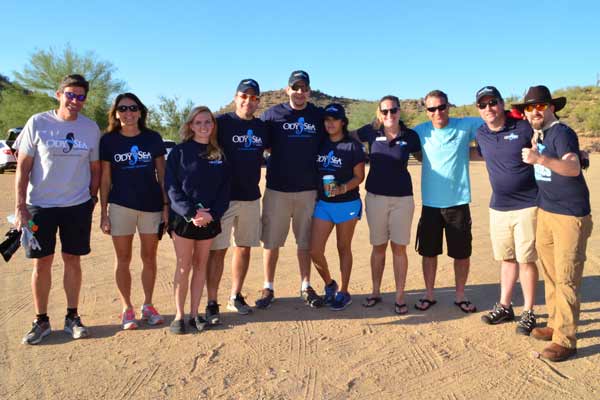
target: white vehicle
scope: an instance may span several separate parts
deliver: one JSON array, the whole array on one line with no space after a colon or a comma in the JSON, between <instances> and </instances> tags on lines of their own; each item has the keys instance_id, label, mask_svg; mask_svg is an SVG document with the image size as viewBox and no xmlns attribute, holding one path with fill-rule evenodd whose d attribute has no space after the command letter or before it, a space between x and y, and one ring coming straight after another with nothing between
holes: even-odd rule
<instances>
[{"instance_id":1,"label":"white vehicle","mask_svg":"<svg viewBox=\"0 0 600 400\"><path fill-rule=\"evenodd\" d=\"M165 159L167 159L170 152L176 144L176 142L171 140L165 139L163 139L164 144L166 149L166 152Z\"/></svg>"},{"instance_id":2,"label":"white vehicle","mask_svg":"<svg viewBox=\"0 0 600 400\"><path fill-rule=\"evenodd\" d=\"M22 128L13 128L8 130L8 136L6 140L0 140L0 174L4 173L7 170L15 170L17 162L16 157L16 152L13 148L13 145Z\"/></svg>"}]
</instances>

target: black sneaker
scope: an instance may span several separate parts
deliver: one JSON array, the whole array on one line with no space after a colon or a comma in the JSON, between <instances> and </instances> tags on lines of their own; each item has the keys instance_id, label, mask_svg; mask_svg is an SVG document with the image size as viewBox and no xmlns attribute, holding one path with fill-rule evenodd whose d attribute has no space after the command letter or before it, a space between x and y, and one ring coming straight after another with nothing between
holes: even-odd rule
<instances>
[{"instance_id":1,"label":"black sneaker","mask_svg":"<svg viewBox=\"0 0 600 400\"><path fill-rule=\"evenodd\" d=\"M520 320L517 322L516 333L522 335L529 336L531 332L536 326L536 319L534 314L532 310L527 310L522 313Z\"/></svg>"},{"instance_id":2,"label":"black sneaker","mask_svg":"<svg viewBox=\"0 0 600 400\"><path fill-rule=\"evenodd\" d=\"M220 324L220 317L219 304L215 301L209 301L206 307L205 313L206 317L206 320L209 325L216 325Z\"/></svg>"},{"instance_id":3,"label":"black sneaker","mask_svg":"<svg viewBox=\"0 0 600 400\"><path fill-rule=\"evenodd\" d=\"M187 333L186 332L185 323L185 319L181 319L177 320L173 320L171 323L169 328L171 333L179 335Z\"/></svg>"},{"instance_id":4,"label":"black sneaker","mask_svg":"<svg viewBox=\"0 0 600 400\"><path fill-rule=\"evenodd\" d=\"M514 312L511 304L508 308L503 306L499 303L496 303L493 308L488 314L481 317L482 322L493 325L508 321L514 321Z\"/></svg>"},{"instance_id":5,"label":"black sneaker","mask_svg":"<svg viewBox=\"0 0 600 400\"><path fill-rule=\"evenodd\" d=\"M301 298L305 301L306 305L307 305L314 308L318 308L324 306L324 302L323 298L318 295L314 289L310 286L307 287L307 288L301 291Z\"/></svg>"},{"instance_id":6,"label":"black sneaker","mask_svg":"<svg viewBox=\"0 0 600 400\"><path fill-rule=\"evenodd\" d=\"M75 316L71 317L67 315L65 318L64 330L67 334L71 335L73 339L79 339L84 338L89 336L89 332L87 328L82 324L80 316Z\"/></svg>"},{"instance_id":7,"label":"black sneaker","mask_svg":"<svg viewBox=\"0 0 600 400\"><path fill-rule=\"evenodd\" d=\"M189 325L193 328L198 332L202 332L206 327L208 323L207 322L202 316L199 315L194 318L189 320Z\"/></svg>"},{"instance_id":8,"label":"black sneaker","mask_svg":"<svg viewBox=\"0 0 600 400\"><path fill-rule=\"evenodd\" d=\"M33 321L30 331L23 337L22 342L24 344L34 345L38 344L42 341L44 337L48 336L51 332L51 328L49 320L44 321L40 321L37 319Z\"/></svg>"},{"instance_id":9,"label":"black sneaker","mask_svg":"<svg viewBox=\"0 0 600 400\"><path fill-rule=\"evenodd\" d=\"M337 283L334 279L329 285L325 285L324 292L324 304L329 305L333 303L339 288Z\"/></svg>"},{"instance_id":10,"label":"black sneaker","mask_svg":"<svg viewBox=\"0 0 600 400\"><path fill-rule=\"evenodd\" d=\"M274 301L274 290L267 288L263 288L261 292L261 297L255 301L255 306L260 309L265 309L269 308Z\"/></svg>"}]
</instances>

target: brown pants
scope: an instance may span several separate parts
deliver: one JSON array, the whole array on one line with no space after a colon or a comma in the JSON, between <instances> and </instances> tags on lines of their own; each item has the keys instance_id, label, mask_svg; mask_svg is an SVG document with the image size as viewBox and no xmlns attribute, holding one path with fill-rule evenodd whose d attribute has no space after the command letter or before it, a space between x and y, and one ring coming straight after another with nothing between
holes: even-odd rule
<instances>
[{"instance_id":1,"label":"brown pants","mask_svg":"<svg viewBox=\"0 0 600 400\"><path fill-rule=\"evenodd\" d=\"M576 348L576 333L580 310L580 289L584 264L586 257L586 246L593 227L591 215L583 217L576 217L552 213L539 209L538 214L536 236L536 247L544 275L545 287L545 297L548 316L548 326L554 329L552 341L564 347L571 348Z\"/></svg>"}]
</instances>

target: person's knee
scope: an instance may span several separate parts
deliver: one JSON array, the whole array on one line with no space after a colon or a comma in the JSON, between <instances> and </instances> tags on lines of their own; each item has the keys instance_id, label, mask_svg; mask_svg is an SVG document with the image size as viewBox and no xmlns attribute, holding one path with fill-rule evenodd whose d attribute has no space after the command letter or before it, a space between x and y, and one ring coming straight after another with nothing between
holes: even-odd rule
<instances>
[{"instance_id":1,"label":"person's knee","mask_svg":"<svg viewBox=\"0 0 600 400\"><path fill-rule=\"evenodd\" d=\"M406 245L402 245L398 244L392 242L391 245L392 252L394 256L406 256Z\"/></svg>"},{"instance_id":2,"label":"person's knee","mask_svg":"<svg viewBox=\"0 0 600 400\"><path fill-rule=\"evenodd\" d=\"M78 255L74 255L66 253L62 253L62 258L64 263L65 271L69 269L80 269L80 261L81 257Z\"/></svg>"},{"instance_id":3,"label":"person's knee","mask_svg":"<svg viewBox=\"0 0 600 400\"><path fill-rule=\"evenodd\" d=\"M377 245L373 245L372 247L372 251L373 255L380 256L385 255L386 250L387 246L387 242L383 244Z\"/></svg>"}]
</instances>

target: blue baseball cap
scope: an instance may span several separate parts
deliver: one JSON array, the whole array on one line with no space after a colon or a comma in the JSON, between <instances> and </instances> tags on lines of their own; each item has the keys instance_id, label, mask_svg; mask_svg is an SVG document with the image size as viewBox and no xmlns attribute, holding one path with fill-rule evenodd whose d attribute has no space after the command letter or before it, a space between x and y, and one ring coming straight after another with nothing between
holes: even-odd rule
<instances>
[{"instance_id":1,"label":"blue baseball cap","mask_svg":"<svg viewBox=\"0 0 600 400\"><path fill-rule=\"evenodd\" d=\"M236 91L244 93L249 89L253 89L255 91L256 95L260 95L260 91L259 84L253 79L243 79L239 84Z\"/></svg>"},{"instance_id":2,"label":"blue baseball cap","mask_svg":"<svg viewBox=\"0 0 600 400\"><path fill-rule=\"evenodd\" d=\"M288 86L292 87L294 84L300 81L305 81L306 85L310 86L310 79L308 73L304 71L300 70L297 70L292 72L288 80Z\"/></svg>"},{"instance_id":3,"label":"blue baseball cap","mask_svg":"<svg viewBox=\"0 0 600 400\"><path fill-rule=\"evenodd\" d=\"M346 115L344 107L341 104L337 103L332 103L328 105L324 108L325 113L325 117L331 117L338 120L346 119Z\"/></svg>"}]
</instances>

